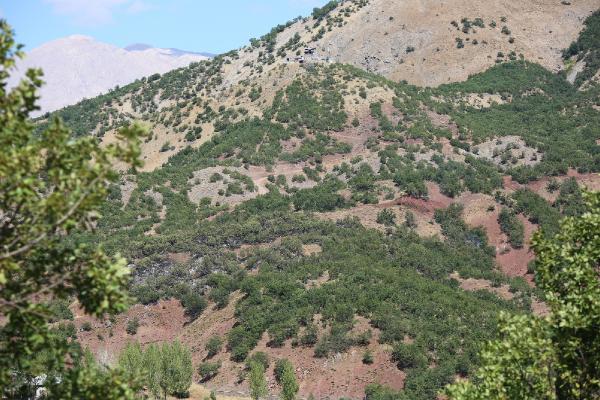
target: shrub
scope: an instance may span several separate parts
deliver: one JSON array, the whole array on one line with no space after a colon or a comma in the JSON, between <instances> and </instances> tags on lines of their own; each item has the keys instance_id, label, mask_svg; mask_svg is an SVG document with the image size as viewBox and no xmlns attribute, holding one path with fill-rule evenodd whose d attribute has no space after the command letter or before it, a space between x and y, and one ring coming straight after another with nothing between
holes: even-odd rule
<instances>
[{"instance_id":1,"label":"shrub","mask_svg":"<svg viewBox=\"0 0 600 400\"><path fill-rule=\"evenodd\" d=\"M69 307L69 301L65 299L57 299L49 302L49 310L52 315L50 322L56 322L62 320L73 320L74 316Z\"/></svg>"},{"instance_id":2,"label":"shrub","mask_svg":"<svg viewBox=\"0 0 600 400\"><path fill-rule=\"evenodd\" d=\"M219 336L218 335L214 335L210 337L205 346L205 348L207 352L207 357L210 358L214 357L217 354L221 351L223 343L223 339Z\"/></svg>"},{"instance_id":3,"label":"shrub","mask_svg":"<svg viewBox=\"0 0 600 400\"><path fill-rule=\"evenodd\" d=\"M383 225L387 226L391 226L395 225L395 219L396 217L392 210L386 208L381 211L377 214L377 217L376 222Z\"/></svg>"},{"instance_id":4,"label":"shrub","mask_svg":"<svg viewBox=\"0 0 600 400\"><path fill-rule=\"evenodd\" d=\"M274 375L277 382L277 383L281 384L284 370L287 368L293 368L293 367L291 363L288 359L282 358L284 359L279 359L275 362L274 371Z\"/></svg>"},{"instance_id":5,"label":"shrub","mask_svg":"<svg viewBox=\"0 0 600 400\"><path fill-rule=\"evenodd\" d=\"M254 361L250 363L249 370L249 382L251 397L254 400L258 400L268 394L266 378L265 377L265 369L263 365L258 362Z\"/></svg>"},{"instance_id":6,"label":"shrub","mask_svg":"<svg viewBox=\"0 0 600 400\"><path fill-rule=\"evenodd\" d=\"M551 178L553 179L550 179L546 187L546 189L549 193L553 193L557 190L560 189L560 184L555 178Z\"/></svg>"},{"instance_id":7,"label":"shrub","mask_svg":"<svg viewBox=\"0 0 600 400\"><path fill-rule=\"evenodd\" d=\"M417 226L417 224L415 216L413 212L409 210L407 210L405 214L405 226L409 228L416 228Z\"/></svg>"},{"instance_id":8,"label":"shrub","mask_svg":"<svg viewBox=\"0 0 600 400\"><path fill-rule=\"evenodd\" d=\"M162 152L166 152L171 150L175 148L175 147L171 145L169 141L166 141L162 146L159 151Z\"/></svg>"},{"instance_id":9,"label":"shrub","mask_svg":"<svg viewBox=\"0 0 600 400\"><path fill-rule=\"evenodd\" d=\"M288 361L283 367L281 374L280 380L279 380L282 387L282 391L281 396L283 400L294 400L299 389L299 386L295 374L294 368L292 364Z\"/></svg>"},{"instance_id":10,"label":"shrub","mask_svg":"<svg viewBox=\"0 0 600 400\"><path fill-rule=\"evenodd\" d=\"M246 368L249 369L251 363L254 362L261 364L264 368L265 370L268 369L270 363L269 358L269 357L266 353L262 352L255 352L246 359Z\"/></svg>"},{"instance_id":11,"label":"shrub","mask_svg":"<svg viewBox=\"0 0 600 400\"><path fill-rule=\"evenodd\" d=\"M197 293L192 292L184 295L181 300L182 305L185 310L185 314L192 319L198 318L206 308L208 304L207 300L202 296Z\"/></svg>"},{"instance_id":12,"label":"shrub","mask_svg":"<svg viewBox=\"0 0 600 400\"><path fill-rule=\"evenodd\" d=\"M373 364L374 360L373 356L372 351L367 349L363 354L362 361L363 363L368 365Z\"/></svg>"},{"instance_id":13,"label":"shrub","mask_svg":"<svg viewBox=\"0 0 600 400\"><path fill-rule=\"evenodd\" d=\"M303 335L301 336L300 340L300 344L304 345L305 346L311 346L317 343L318 338L317 327L312 324L311 324L307 326L305 331Z\"/></svg>"},{"instance_id":14,"label":"shrub","mask_svg":"<svg viewBox=\"0 0 600 400\"><path fill-rule=\"evenodd\" d=\"M133 335L137 334L138 329L140 324L139 325L139 321L137 317L132 318L134 319L129 319L127 322L126 329L126 333L130 335Z\"/></svg>"},{"instance_id":15,"label":"shrub","mask_svg":"<svg viewBox=\"0 0 600 400\"><path fill-rule=\"evenodd\" d=\"M199 365L198 370L202 382L208 381L215 377L218 373L221 366L221 362L204 362Z\"/></svg>"},{"instance_id":16,"label":"shrub","mask_svg":"<svg viewBox=\"0 0 600 400\"><path fill-rule=\"evenodd\" d=\"M524 240L524 227L522 223L518 218L516 214L507 208L503 208L500 212L498 218L498 222L503 233L507 234L510 244L515 248L522 248Z\"/></svg>"},{"instance_id":17,"label":"shrub","mask_svg":"<svg viewBox=\"0 0 600 400\"><path fill-rule=\"evenodd\" d=\"M81 329L86 332L88 332L92 330L92 326L90 322L88 320L81 325Z\"/></svg>"},{"instance_id":18,"label":"shrub","mask_svg":"<svg viewBox=\"0 0 600 400\"><path fill-rule=\"evenodd\" d=\"M212 183L214 183L223 179L223 177L220 173L216 172L210 176L209 181Z\"/></svg>"},{"instance_id":19,"label":"shrub","mask_svg":"<svg viewBox=\"0 0 600 400\"><path fill-rule=\"evenodd\" d=\"M298 183L302 183L306 181L306 179L305 175L301 174L297 174L292 177L292 182Z\"/></svg>"},{"instance_id":20,"label":"shrub","mask_svg":"<svg viewBox=\"0 0 600 400\"><path fill-rule=\"evenodd\" d=\"M414 345L410 344L399 343L395 346L393 351L392 358L398 365L398 368L403 369L422 368L427 365L427 357L423 354L423 350Z\"/></svg>"}]
</instances>

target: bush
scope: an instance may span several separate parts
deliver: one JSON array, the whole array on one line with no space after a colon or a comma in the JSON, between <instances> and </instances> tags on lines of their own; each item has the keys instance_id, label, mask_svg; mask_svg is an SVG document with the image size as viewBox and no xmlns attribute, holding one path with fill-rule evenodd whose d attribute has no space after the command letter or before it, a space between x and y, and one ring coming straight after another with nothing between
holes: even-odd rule
<instances>
[{"instance_id":1,"label":"bush","mask_svg":"<svg viewBox=\"0 0 600 400\"><path fill-rule=\"evenodd\" d=\"M279 359L275 362L274 371L274 375L277 382L277 383L281 384L282 376L283 378L283 373L286 368L293 368L292 364L291 363L288 359L282 358L284 359Z\"/></svg>"},{"instance_id":2,"label":"bush","mask_svg":"<svg viewBox=\"0 0 600 400\"><path fill-rule=\"evenodd\" d=\"M88 320L81 325L81 329L86 332L88 332L92 330L92 326L90 322Z\"/></svg>"},{"instance_id":3,"label":"bush","mask_svg":"<svg viewBox=\"0 0 600 400\"><path fill-rule=\"evenodd\" d=\"M311 324L307 326L305 331L303 335L301 336L300 340L300 344L304 346L311 346L317 343L318 338L317 327L312 324Z\"/></svg>"},{"instance_id":4,"label":"bush","mask_svg":"<svg viewBox=\"0 0 600 400\"><path fill-rule=\"evenodd\" d=\"M216 172L210 176L209 181L212 183L214 183L223 179L223 177L220 173Z\"/></svg>"},{"instance_id":5,"label":"bush","mask_svg":"<svg viewBox=\"0 0 600 400\"><path fill-rule=\"evenodd\" d=\"M413 212L409 210L407 210L405 214L405 226L409 228L416 228L417 226L417 224L415 216Z\"/></svg>"},{"instance_id":6,"label":"bush","mask_svg":"<svg viewBox=\"0 0 600 400\"><path fill-rule=\"evenodd\" d=\"M171 145L169 141L168 141L164 143L160 149L159 152L166 152L175 149L175 147Z\"/></svg>"},{"instance_id":7,"label":"bush","mask_svg":"<svg viewBox=\"0 0 600 400\"><path fill-rule=\"evenodd\" d=\"M127 322L126 329L126 333L130 335L133 335L137 334L138 329L140 324L139 325L139 321L137 317L132 318L134 319L129 319Z\"/></svg>"},{"instance_id":8,"label":"bush","mask_svg":"<svg viewBox=\"0 0 600 400\"><path fill-rule=\"evenodd\" d=\"M503 208L499 214L498 218L498 222L503 233L507 235L510 244L515 248L522 248L524 240L524 227L522 223L518 218L516 214L507 208Z\"/></svg>"},{"instance_id":9,"label":"bush","mask_svg":"<svg viewBox=\"0 0 600 400\"><path fill-rule=\"evenodd\" d=\"M208 304L207 300L202 296L196 293L187 293L182 297L181 302L185 310L185 314L192 319L198 318L203 312L206 308Z\"/></svg>"},{"instance_id":10,"label":"bush","mask_svg":"<svg viewBox=\"0 0 600 400\"><path fill-rule=\"evenodd\" d=\"M199 365L198 370L202 383L203 382L209 381L217 375L221 366L221 362L204 362Z\"/></svg>"},{"instance_id":11,"label":"bush","mask_svg":"<svg viewBox=\"0 0 600 400\"><path fill-rule=\"evenodd\" d=\"M250 365L253 361L254 362L261 364L264 368L265 370L268 369L270 363L269 358L269 357L266 353L262 352L255 352L246 359L246 367L248 370Z\"/></svg>"},{"instance_id":12,"label":"bush","mask_svg":"<svg viewBox=\"0 0 600 400\"><path fill-rule=\"evenodd\" d=\"M219 336L218 335L214 335L210 337L205 346L205 348L207 352L207 358L211 358L213 357L221 351L223 343L223 339Z\"/></svg>"},{"instance_id":13,"label":"bush","mask_svg":"<svg viewBox=\"0 0 600 400\"><path fill-rule=\"evenodd\" d=\"M73 320L74 316L69 307L70 304L68 300L64 299L57 299L49 302L49 310L52 315L50 322L56 322L62 320Z\"/></svg>"},{"instance_id":14,"label":"bush","mask_svg":"<svg viewBox=\"0 0 600 400\"><path fill-rule=\"evenodd\" d=\"M373 364L374 360L373 356L372 351L367 349L363 354L362 361L363 363L368 365Z\"/></svg>"},{"instance_id":15,"label":"bush","mask_svg":"<svg viewBox=\"0 0 600 400\"><path fill-rule=\"evenodd\" d=\"M381 211L377 214L377 217L376 222L383 225L387 226L391 226L395 225L395 220L396 216L392 210L386 208Z\"/></svg>"},{"instance_id":16,"label":"bush","mask_svg":"<svg viewBox=\"0 0 600 400\"><path fill-rule=\"evenodd\" d=\"M280 378L278 381L282 387L282 391L281 396L283 400L294 400L299 389L293 365L289 361L283 365L282 370L280 374Z\"/></svg>"},{"instance_id":17,"label":"bush","mask_svg":"<svg viewBox=\"0 0 600 400\"><path fill-rule=\"evenodd\" d=\"M427 364L427 358L423 352L423 350L414 345L401 343L395 346L393 351L392 358L397 364L400 369L424 368Z\"/></svg>"}]
</instances>

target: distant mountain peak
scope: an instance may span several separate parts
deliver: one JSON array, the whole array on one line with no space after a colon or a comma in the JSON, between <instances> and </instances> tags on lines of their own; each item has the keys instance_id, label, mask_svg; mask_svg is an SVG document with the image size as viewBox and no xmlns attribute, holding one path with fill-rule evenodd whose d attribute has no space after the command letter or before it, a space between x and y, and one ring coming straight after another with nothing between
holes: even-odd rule
<instances>
[{"instance_id":1,"label":"distant mountain peak","mask_svg":"<svg viewBox=\"0 0 600 400\"><path fill-rule=\"evenodd\" d=\"M124 49L128 51L142 51L153 48L153 46L147 44L141 43L135 43L125 47Z\"/></svg>"},{"instance_id":2,"label":"distant mountain peak","mask_svg":"<svg viewBox=\"0 0 600 400\"><path fill-rule=\"evenodd\" d=\"M117 46L99 41L90 36L76 34L47 42L27 52L25 58L17 63L18 74L14 74L9 81L9 86L15 86L28 68L42 68L46 84L40 90L41 98L39 102L42 112L53 111L78 102L84 98L91 98L108 91L116 86L123 86L143 77L158 73L164 73L174 69L184 67L193 62L203 61L211 56L205 54L193 53L175 49L163 49L140 43L132 44L124 49Z\"/></svg>"},{"instance_id":3,"label":"distant mountain peak","mask_svg":"<svg viewBox=\"0 0 600 400\"><path fill-rule=\"evenodd\" d=\"M95 41L95 39L93 37L85 35L79 34L72 34L62 39L64 40L83 41Z\"/></svg>"}]
</instances>

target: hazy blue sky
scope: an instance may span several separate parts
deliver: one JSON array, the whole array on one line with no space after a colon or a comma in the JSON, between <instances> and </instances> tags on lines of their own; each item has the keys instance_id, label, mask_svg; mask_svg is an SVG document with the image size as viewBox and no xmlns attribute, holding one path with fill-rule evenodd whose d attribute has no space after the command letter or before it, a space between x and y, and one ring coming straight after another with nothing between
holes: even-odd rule
<instances>
[{"instance_id":1,"label":"hazy blue sky","mask_svg":"<svg viewBox=\"0 0 600 400\"><path fill-rule=\"evenodd\" d=\"M122 47L134 43L144 43L159 47L173 47L191 51L220 53L245 45L249 38L262 35L272 27L301 15L308 15L313 7L325 4L328 0L0 0L0 16L8 20L16 32L18 41L26 45L26 51L47 41L74 34L83 34Z\"/></svg>"}]
</instances>

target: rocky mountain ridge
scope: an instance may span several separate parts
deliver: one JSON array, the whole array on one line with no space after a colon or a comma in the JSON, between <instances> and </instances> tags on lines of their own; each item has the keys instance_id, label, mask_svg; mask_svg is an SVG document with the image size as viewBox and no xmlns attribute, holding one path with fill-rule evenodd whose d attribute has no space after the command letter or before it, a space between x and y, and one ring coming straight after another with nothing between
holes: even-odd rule
<instances>
[{"instance_id":1,"label":"rocky mountain ridge","mask_svg":"<svg viewBox=\"0 0 600 400\"><path fill-rule=\"evenodd\" d=\"M97 41L91 37L80 35L74 35L48 42L28 52L23 60L17 63L17 74L13 74L8 84L16 85L22 73L29 68L42 68L46 83L40 91L41 99L39 103L41 107L40 113L50 112L109 91L117 86L123 86L143 77L158 73L164 73L174 69L187 66L191 63L208 59L209 55L186 52L175 49L161 49L148 46L128 50Z\"/></svg>"}]
</instances>

